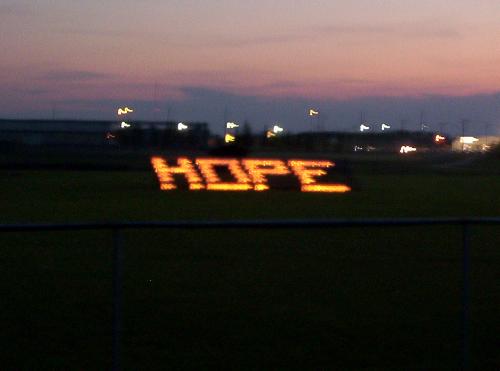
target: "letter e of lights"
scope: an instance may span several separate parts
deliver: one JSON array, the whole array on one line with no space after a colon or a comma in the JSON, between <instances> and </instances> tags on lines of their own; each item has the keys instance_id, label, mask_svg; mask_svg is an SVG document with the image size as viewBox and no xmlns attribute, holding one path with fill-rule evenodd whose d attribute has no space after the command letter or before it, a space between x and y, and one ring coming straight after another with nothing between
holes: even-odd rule
<instances>
[{"instance_id":1,"label":"letter e of lights","mask_svg":"<svg viewBox=\"0 0 500 371\"><path fill-rule=\"evenodd\" d=\"M248 172L254 184L254 190L259 191L264 191L269 189L268 182L266 176L269 175L287 175L291 173L283 161L279 160L265 159L267 160L259 159L243 159L242 162L244 166Z\"/></svg>"},{"instance_id":2,"label":"letter e of lights","mask_svg":"<svg viewBox=\"0 0 500 371\"><path fill-rule=\"evenodd\" d=\"M335 166L334 162L328 161L300 160L289 160L288 163L294 173L299 179L301 183L301 192L318 192L341 193L347 192L351 190L351 188L345 184L333 183L318 183L315 178L326 175L327 171L323 170Z\"/></svg>"}]
</instances>

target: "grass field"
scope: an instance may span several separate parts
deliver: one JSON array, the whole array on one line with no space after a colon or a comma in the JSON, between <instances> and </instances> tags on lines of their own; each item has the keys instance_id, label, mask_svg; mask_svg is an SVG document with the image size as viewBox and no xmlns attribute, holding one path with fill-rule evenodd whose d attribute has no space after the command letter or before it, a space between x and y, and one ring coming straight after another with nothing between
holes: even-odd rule
<instances>
[{"instance_id":1,"label":"grass field","mask_svg":"<svg viewBox=\"0 0 500 371\"><path fill-rule=\"evenodd\" d=\"M243 369L455 369L460 367L460 328L461 232L458 226L390 229L301 230L129 231L125 233L125 260L124 367L131 370L232 368ZM498 216L500 212L500 174L477 169L494 169L495 165L430 171L420 162L383 161L352 163L356 191L346 195L324 195L283 192L255 193L160 193L151 171L131 171L0 170L1 216L2 223L150 220L258 219L475 216ZM111 236L108 232L82 232L12 233L0 235L0 279L2 338L0 357L1 369L109 369L111 349ZM472 261L471 352L473 369L499 369L500 297L500 227L473 227L472 232Z\"/></svg>"}]
</instances>

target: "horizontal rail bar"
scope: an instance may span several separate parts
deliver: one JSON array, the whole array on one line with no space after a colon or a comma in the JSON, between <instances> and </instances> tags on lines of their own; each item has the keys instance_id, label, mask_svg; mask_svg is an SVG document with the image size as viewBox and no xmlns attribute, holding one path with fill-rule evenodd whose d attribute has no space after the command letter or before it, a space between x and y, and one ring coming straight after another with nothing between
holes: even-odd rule
<instances>
[{"instance_id":1,"label":"horizontal rail bar","mask_svg":"<svg viewBox=\"0 0 500 371\"><path fill-rule=\"evenodd\" d=\"M500 225L500 217L488 217L484 218L397 218L375 219L347 219L273 220L203 221L161 221L139 222L67 223L29 224L0 224L0 232L49 231L92 230L127 229L209 229L228 228L232 229L265 228L271 229L290 228L319 228L362 227L392 226L396 227L440 225Z\"/></svg>"}]
</instances>

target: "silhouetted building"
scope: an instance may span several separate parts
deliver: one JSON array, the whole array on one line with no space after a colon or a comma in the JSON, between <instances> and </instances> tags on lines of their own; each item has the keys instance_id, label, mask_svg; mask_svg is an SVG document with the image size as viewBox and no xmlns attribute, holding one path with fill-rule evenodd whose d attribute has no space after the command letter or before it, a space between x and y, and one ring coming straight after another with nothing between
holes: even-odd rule
<instances>
[{"instance_id":1,"label":"silhouetted building","mask_svg":"<svg viewBox=\"0 0 500 371\"><path fill-rule=\"evenodd\" d=\"M206 148L210 133L209 132L207 123L185 123L187 128L182 131L178 131L178 123L172 122L130 122L128 127L122 127L121 122L113 121L52 120L18 120L0 119L0 148L44 146L57 147L103 147L116 146L150 148L185 148L189 147Z\"/></svg>"}]
</instances>

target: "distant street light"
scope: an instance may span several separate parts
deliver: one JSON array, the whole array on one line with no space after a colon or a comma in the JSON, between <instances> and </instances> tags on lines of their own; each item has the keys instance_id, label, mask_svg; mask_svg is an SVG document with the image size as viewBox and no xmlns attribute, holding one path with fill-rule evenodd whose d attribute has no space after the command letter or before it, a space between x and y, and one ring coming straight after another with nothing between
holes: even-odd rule
<instances>
[{"instance_id":1,"label":"distant street light","mask_svg":"<svg viewBox=\"0 0 500 371\"><path fill-rule=\"evenodd\" d=\"M178 122L177 129L179 131L183 131L188 129L188 126L185 124L181 122L179 124Z\"/></svg>"},{"instance_id":2,"label":"distant street light","mask_svg":"<svg viewBox=\"0 0 500 371\"><path fill-rule=\"evenodd\" d=\"M119 115L126 115L126 114L134 112L134 110L128 107L123 107L125 108L118 108L117 113Z\"/></svg>"},{"instance_id":3,"label":"distant street light","mask_svg":"<svg viewBox=\"0 0 500 371\"><path fill-rule=\"evenodd\" d=\"M123 121L122 123L121 121L121 128L129 128L131 125Z\"/></svg>"},{"instance_id":4,"label":"distant street light","mask_svg":"<svg viewBox=\"0 0 500 371\"><path fill-rule=\"evenodd\" d=\"M272 131L276 134L281 133L279 132L283 132L284 129L277 125L274 126Z\"/></svg>"},{"instance_id":5,"label":"distant street light","mask_svg":"<svg viewBox=\"0 0 500 371\"><path fill-rule=\"evenodd\" d=\"M437 134L434 139L436 143L443 143L446 139L447 138L441 135Z\"/></svg>"},{"instance_id":6,"label":"distant street light","mask_svg":"<svg viewBox=\"0 0 500 371\"><path fill-rule=\"evenodd\" d=\"M233 122L227 122L226 124L226 128L228 129L232 129L240 127L239 126L239 125Z\"/></svg>"},{"instance_id":7,"label":"distant street light","mask_svg":"<svg viewBox=\"0 0 500 371\"><path fill-rule=\"evenodd\" d=\"M386 124L382 124L381 126L381 130L384 131L387 129L390 129L391 127L391 126Z\"/></svg>"},{"instance_id":8,"label":"distant street light","mask_svg":"<svg viewBox=\"0 0 500 371\"><path fill-rule=\"evenodd\" d=\"M363 124L361 124L360 127L360 132L362 132L370 130L370 127Z\"/></svg>"},{"instance_id":9,"label":"distant street light","mask_svg":"<svg viewBox=\"0 0 500 371\"><path fill-rule=\"evenodd\" d=\"M232 135L227 133L226 135L225 133L225 143L230 143L235 141L235 136Z\"/></svg>"},{"instance_id":10,"label":"distant street light","mask_svg":"<svg viewBox=\"0 0 500 371\"><path fill-rule=\"evenodd\" d=\"M401 147L400 152L402 154L406 154L412 152L416 152L417 150L416 148L411 146L406 145Z\"/></svg>"},{"instance_id":11,"label":"distant street light","mask_svg":"<svg viewBox=\"0 0 500 371\"><path fill-rule=\"evenodd\" d=\"M319 111L312 108L309 109L310 126L310 130L313 131L313 123L316 122L316 130L320 131L319 130L320 123L319 120L320 116L319 115Z\"/></svg>"}]
</instances>

